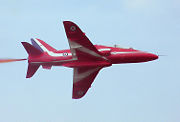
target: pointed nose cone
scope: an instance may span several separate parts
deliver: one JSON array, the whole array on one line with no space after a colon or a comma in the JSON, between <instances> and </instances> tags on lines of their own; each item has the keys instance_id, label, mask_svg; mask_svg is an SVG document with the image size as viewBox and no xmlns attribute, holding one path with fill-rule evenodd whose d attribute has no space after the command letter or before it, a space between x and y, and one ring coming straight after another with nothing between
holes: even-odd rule
<instances>
[{"instance_id":1,"label":"pointed nose cone","mask_svg":"<svg viewBox=\"0 0 180 122\"><path fill-rule=\"evenodd\" d=\"M151 60L155 60L158 59L158 56L155 54L150 53L149 56L149 57Z\"/></svg>"}]
</instances>

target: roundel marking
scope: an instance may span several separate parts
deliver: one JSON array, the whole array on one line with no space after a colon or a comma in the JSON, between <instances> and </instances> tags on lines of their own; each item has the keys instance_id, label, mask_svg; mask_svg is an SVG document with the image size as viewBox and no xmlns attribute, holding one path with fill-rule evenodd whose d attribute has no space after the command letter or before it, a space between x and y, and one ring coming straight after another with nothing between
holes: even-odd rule
<instances>
[{"instance_id":1,"label":"roundel marking","mask_svg":"<svg viewBox=\"0 0 180 122\"><path fill-rule=\"evenodd\" d=\"M76 29L76 27L75 26L71 26L70 29L71 31L75 31Z\"/></svg>"},{"instance_id":2,"label":"roundel marking","mask_svg":"<svg viewBox=\"0 0 180 122\"><path fill-rule=\"evenodd\" d=\"M63 56L68 56L68 54L69 53L65 52L64 51Z\"/></svg>"}]
</instances>

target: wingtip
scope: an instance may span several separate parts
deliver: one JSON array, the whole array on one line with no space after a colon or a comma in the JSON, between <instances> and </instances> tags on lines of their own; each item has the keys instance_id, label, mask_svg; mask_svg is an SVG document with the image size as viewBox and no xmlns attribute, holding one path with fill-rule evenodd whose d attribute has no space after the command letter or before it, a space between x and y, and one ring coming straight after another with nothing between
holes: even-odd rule
<instances>
[{"instance_id":1,"label":"wingtip","mask_svg":"<svg viewBox=\"0 0 180 122\"><path fill-rule=\"evenodd\" d=\"M87 92L87 90L84 91L80 90L81 91L74 89L76 88L73 88L72 99L79 99L83 97L84 97Z\"/></svg>"},{"instance_id":2,"label":"wingtip","mask_svg":"<svg viewBox=\"0 0 180 122\"><path fill-rule=\"evenodd\" d=\"M84 95L80 97L78 96L72 96L72 99L81 99Z\"/></svg>"},{"instance_id":3,"label":"wingtip","mask_svg":"<svg viewBox=\"0 0 180 122\"><path fill-rule=\"evenodd\" d=\"M28 79L32 77L26 76L27 80Z\"/></svg>"},{"instance_id":4,"label":"wingtip","mask_svg":"<svg viewBox=\"0 0 180 122\"><path fill-rule=\"evenodd\" d=\"M74 23L71 21L63 21L63 23Z\"/></svg>"},{"instance_id":5,"label":"wingtip","mask_svg":"<svg viewBox=\"0 0 180 122\"><path fill-rule=\"evenodd\" d=\"M23 44L28 42L21 42Z\"/></svg>"},{"instance_id":6,"label":"wingtip","mask_svg":"<svg viewBox=\"0 0 180 122\"><path fill-rule=\"evenodd\" d=\"M21 42L21 43L25 48L25 45L30 44L26 42Z\"/></svg>"},{"instance_id":7,"label":"wingtip","mask_svg":"<svg viewBox=\"0 0 180 122\"><path fill-rule=\"evenodd\" d=\"M74 22L70 21L63 21L64 26L69 25L73 25L77 26Z\"/></svg>"}]
</instances>

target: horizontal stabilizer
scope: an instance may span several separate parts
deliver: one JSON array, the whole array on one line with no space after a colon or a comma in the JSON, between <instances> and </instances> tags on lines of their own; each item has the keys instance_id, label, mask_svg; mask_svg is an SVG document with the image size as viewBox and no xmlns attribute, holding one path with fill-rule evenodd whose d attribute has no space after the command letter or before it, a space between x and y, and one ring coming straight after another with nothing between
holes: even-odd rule
<instances>
[{"instance_id":1,"label":"horizontal stabilizer","mask_svg":"<svg viewBox=\"0 0 180 122\"><path fill-rule=\"evenodd\" d=\"M38 56L42 54L42 52L41 51L30 44L26 42L21 42L24 47L29 55L32 56Z\"/></svg>"},{"instance_id":2,"label":"horizontal stabilizer","mask_svg":"<svg viewBox=\"0 0 180 122\"><path fill-rule=\"evenodd\" d=\"M35 74L38 69L40 65L38 64L33 64L29 63L28 65L28 69L27 73L26 78L30 78L31 77Z\"/></svg>"}]
</instances>

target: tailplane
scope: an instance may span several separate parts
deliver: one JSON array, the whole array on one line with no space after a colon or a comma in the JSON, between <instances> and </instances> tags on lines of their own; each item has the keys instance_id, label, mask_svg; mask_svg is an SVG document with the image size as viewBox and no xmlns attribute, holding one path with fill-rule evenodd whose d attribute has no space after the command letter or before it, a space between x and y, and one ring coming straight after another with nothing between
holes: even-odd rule
<instances>
[{"instance_id":1,"label":"tailplane","mask_svg":"<svg viewBox=\"0 0 180 122\"><path fill-rule=\"evenodd\" d=\"M24 47L29 55L30 56L38 56L42 54L43 52L30 44L26 42L21 42Z\"/></svg>"},{"instance_id":2,"label":"tailplane","mask_svg":"<svg viewBox=\"0 0 180 122\"><path fill-rule=\"evenodd\" d=\"M28 68L26 78L31 78L36 72L40 66L39 64L33 64L29 63L28 66Z\"/></svg>"}]
</instances>

